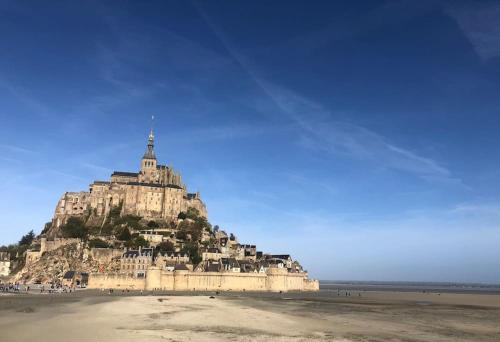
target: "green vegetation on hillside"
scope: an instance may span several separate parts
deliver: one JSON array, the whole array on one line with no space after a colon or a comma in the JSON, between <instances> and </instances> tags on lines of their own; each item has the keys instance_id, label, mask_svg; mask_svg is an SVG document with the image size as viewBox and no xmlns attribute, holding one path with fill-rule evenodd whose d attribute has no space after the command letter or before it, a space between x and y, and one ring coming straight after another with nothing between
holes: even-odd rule
<instances>
[{"instance_id":1,"label":"green vegetation on hillside","mask_svg":"<svg viewBox=\"0 0 500 342\"><path fill-rule=\"evenodd\" d=\"M74 216L69 218L65 224L61 226L61 230L63 237L70 238L77 238L84 239L86 238L88 234L88 230L85 226L85 222L80 218Z\"/></svg>"},{"instance_id":2,"label":"green vegetation on hillside","mask_svg":"<svg viewBox=\"0 0 500 342\"><path fill-rule=\"evenodd\" d=\"M159 252L163 253L167 252L171 252L175 251L175 247L173 243L170 241L165 241L160 243L156 246L156 250Z\"/></svg>"},{"instance_id":3,"label":"green vegetation on hillside","mask_svg":"<svg viewBox=\"0 0 500 342\"><path fill-rule=\"evenodd\" d=\"M99 239L95 238L97 239L93 239L89 240L89 244L88 242L90 248L108 248L109 246L107 242L103 240Z\"/></svg>"}]
</instances>

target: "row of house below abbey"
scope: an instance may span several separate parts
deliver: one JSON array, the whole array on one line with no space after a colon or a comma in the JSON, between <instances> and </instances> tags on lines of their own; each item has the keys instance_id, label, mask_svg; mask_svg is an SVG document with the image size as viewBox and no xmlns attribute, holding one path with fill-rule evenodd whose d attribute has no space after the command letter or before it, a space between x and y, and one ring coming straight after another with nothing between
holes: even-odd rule
<instances>
[{"instance_id":1,"label":"row of house below abbey","mask_svg":"<svg viewBox=\"0 0 500 342\"><path fill-rule=\"evenodd\" d=\"M202 216L207 216L206 206L201 199L199 192L189 194L180 174L171 167L158 164L154 150L154 135L151 130L148 141L147 149L141 161L140 172L130 172L114 171L109 181L96 181L90 185L89 192L67 192L62 196L57 205L52 223L53 227L59 227L71 216L82 216L106 217L112 208L121 208L121 215L136 215L148 219L160 219L171 220L177 218L179 213L191 207L197 209Z\"/></svg>"}]
</instances>

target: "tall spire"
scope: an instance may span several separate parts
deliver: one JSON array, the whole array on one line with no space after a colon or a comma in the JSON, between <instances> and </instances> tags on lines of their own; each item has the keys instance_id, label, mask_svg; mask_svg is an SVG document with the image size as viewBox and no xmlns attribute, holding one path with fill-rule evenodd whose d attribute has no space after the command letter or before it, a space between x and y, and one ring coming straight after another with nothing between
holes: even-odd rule
<instances>
[{"instance_id":1,"label":"tall spire","mask_svg":"<svg viewBox=\"0 0 500 342\"><path fill-rule=\"evenodd\" d=\"M143 159L156 159L156 157L154 151L154 141L153 124L154 116L152 116L151 121L151 128L150 133L148 139L147 151L145 153L143 157Z\"/></svg>"}]
</instances>

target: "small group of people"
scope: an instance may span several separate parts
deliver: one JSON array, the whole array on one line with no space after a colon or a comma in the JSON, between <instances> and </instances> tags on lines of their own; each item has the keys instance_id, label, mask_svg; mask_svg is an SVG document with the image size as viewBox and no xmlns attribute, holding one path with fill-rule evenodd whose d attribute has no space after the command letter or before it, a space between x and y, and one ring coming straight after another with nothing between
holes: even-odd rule
<instances>
[{"instance_id":1,"label":"small group of people","mask_svg":"<svg viewBox=\"0 0 500 342\"><path fill-rule=\"evenodd\" d=\"M46 287L48 288L46 290L45 285L41 285L40 288L40 293L44 293L46 292L50 294L53 293L70 293L75 292L75 287L68 286L64 286L60 284L49 284L51 285Z\"/></svg>"},{"instance_id":2,"label":"small group of people","mask_svg":"<svg viewBox=\"0 0 500 342\"><path fill-rule=\"evenodd\" d=\"M0 292L21 293L25 292L26 293L33 291L41 293L71 293L76 291L76 288L73 286L64 286L60 284L39 284L41 283L35 284L21 284L18 282L0 283Z\"/></svg>"},{"instance_id":3,"label":"small group of people","mask_svg":"<svg viewBox=\"0 0 500 342\"><path fill-rule=\"evenodd\" d=\"M122 289L121 292L123 294L127 293L127 295L130 291L127 287L126 289ZM107 290L108 294L114 294L114 289L112 288L110 288ZM140 292L141 296L143 294L143 290L141 288ZM101 292L103 292L106 290L103 288L101 288Z\"/></svg>"},{"instance_id":4,"label":"small group of people","mask_svg":"<svg viewBox=\"0 0 500 342\"><path fill-rule=\"evenodd\" d=\"M3 292L20 292L21 289L20 286L19 282L12 283L10 282L8 283L1 283L0 286L0 291Z\"/></svg>"},{"instance_id":5,"label":"small group of people","mask_svg":"<svg viewBox=\"0 0 500 342\"><path fill-rule=\"evenodd\" d=\"M345 296L347 297L351 297L351 292L346 290L345 291ZM341 291L344 291L339 289L337 291L337 296L341 296ZM361 297L361 293L359 291L358 293L358 297Z\"/></svg>"}]
</instances>

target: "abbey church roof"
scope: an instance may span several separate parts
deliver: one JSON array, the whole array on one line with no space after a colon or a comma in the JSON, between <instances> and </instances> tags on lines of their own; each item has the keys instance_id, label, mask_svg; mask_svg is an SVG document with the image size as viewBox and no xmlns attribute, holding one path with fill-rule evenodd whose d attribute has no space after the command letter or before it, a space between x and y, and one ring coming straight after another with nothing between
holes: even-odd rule
<instances>
[{"instance_id":1,"label":"abbey church roof","mask_svg":"<svg viewBox=\"0 0 500 342\"><path fill-rule=\"evenodd\" d=\"M133 177L137 177L138 175L138 173L132 172L126 172L118 171L114 171L112 175L113 176L120 176Z\"/></svg>"}]
</instances>

